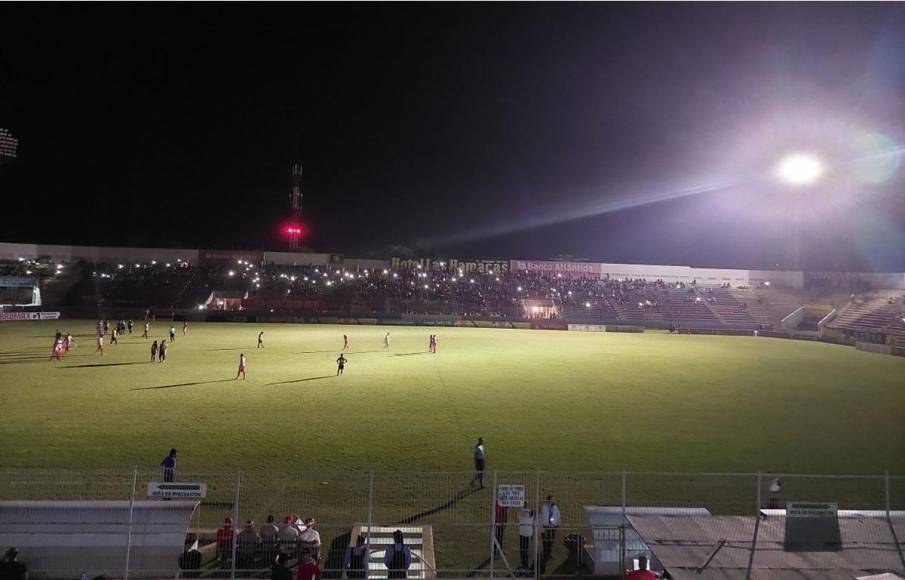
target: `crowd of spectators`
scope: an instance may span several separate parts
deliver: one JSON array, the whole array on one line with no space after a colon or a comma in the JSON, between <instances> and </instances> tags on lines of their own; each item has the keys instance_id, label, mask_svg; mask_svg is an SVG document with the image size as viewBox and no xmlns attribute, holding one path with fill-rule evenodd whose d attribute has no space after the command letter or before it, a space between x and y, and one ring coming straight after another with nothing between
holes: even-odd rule
<instances>
[{"instance_id":1,"label":"crowd of spectators","mask_svg":"<svg viewBox=\"0 0 905 580\"><path fill-rule=\"evenodd\" d=\"M245 260L191 264L180 260L176 262L53 265L62 275L85 276L83 298L94 305L114 309L153 309L159 314L178 309L217 308L218 304L207 304L208 297L217 292L238 294L249 300L267 304L267 308L366 315L385 313L400 314L450 315L492 318L593 318L634 321L640 319L661 320L672 302L716 302L711 289L698 288L696 283L688 284L655 280L584 277L566 274L499 270L469 271L444 267L391 269L387 268L347 270L339 266L293 266L253 263Z\"/></svg>"}]
</instances>

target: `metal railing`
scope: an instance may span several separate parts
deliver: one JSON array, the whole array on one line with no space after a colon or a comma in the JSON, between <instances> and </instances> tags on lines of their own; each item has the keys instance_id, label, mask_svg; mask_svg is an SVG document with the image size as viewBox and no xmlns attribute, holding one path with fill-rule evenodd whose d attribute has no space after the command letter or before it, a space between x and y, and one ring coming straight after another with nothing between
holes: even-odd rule
<instances>
[{"instance_id":1,"label":"metal railing","mask_svg":"<svg viewBox=\"0 0 905 580\"><path fill-rule=\"evenodd\" d=\"M353 529L363 529L373 554L370 578L386 577L386 570L378 561L389 540L372 537L371 530L405 528L407 541L431 541L417 553L418 577L572 577L588 575L593 571L594 538L619 542L618 569L631 568L636 543L622 518L616 525L591 526L584 506L609 506L617 508L658 507L664 513L702 507L715 516L756 516L761 508L779 507L787 501L837 502L839 509L890 511L905 510L905 478L885 475L816 475L737 473L661 473L651 472L565 473L538 471L488 471L481 482L474 472L409 472L330 470L283 472L264 470L193 470L179 468L176 481L206 483L206 495L198 501L184 532L197 539L198 556L180 558L180 548L172 552L172 561L148 561L138 535L133 535L138 509L164 500L147 498L148 483L165 481L159 467L96 470L0 468L0 512L19 502L52 501L64 502L113 501L126 502L121 520L107 522L127 529L117 556L101 567L87 569L76 551L68 563L46 570L33 558L31 578L104 574L108 577L268 577L273 557L287 546L254 541L269 515L282 530L287 515L294 521L315 518L320 544L310 545L327 577L344 577ZM521 488L525 507L538 515L551 496L562 514L556 526L534 525L530 537L519 526L518 508L496 509L498 489L503 485ZM757 526L742 540L729 538L722 550L747 550L753 562L757 541ZM26 526L38 508L22 503L16 521ZM66 511L79 509L76 503L59 504L59 522L68 522ZM19 546L21 560L29 564L29 547ZM233 532L222 532L227 516L235 522ZM249 520L254 531L236 539ZM10 543L8 530L0 529L0 537ZM304 549L289 555L294 565ZM770 485L777 478L781 480L781 492Z\"/></svg>"}]
</instances>

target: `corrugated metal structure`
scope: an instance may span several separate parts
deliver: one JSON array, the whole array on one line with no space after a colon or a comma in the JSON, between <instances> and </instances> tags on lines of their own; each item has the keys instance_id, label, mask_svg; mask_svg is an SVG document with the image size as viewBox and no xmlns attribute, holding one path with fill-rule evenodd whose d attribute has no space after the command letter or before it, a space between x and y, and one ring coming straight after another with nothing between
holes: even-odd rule
<instances>
[{"instance_id":1,"label":"corrugated metal structure","mask_svg":"<svg viewBox=\"0 0 905 580\"><path fill-rule=\"evenodd\" d=\"M128 568L159 577L175 577L178 572L178 561L183 552L187 532L198 501L0 501L0 546L16 546L32 571L40 571L41 575L57 578L77 578L84 574L91 576L104 575L122 577L128 561Z\"/></svg>"},{"instance_id":2,"label":"corrugated metal structure","mask_svg":"<svg viewBox=\"0 0 905 580\"><path fill-rule=\"evenodd\" d=\"M784 549L785 515L762 517L755 537L755 517L741 516L628 515L627 520L659 562L675 580L692 579L745 580L753 545L752 571L750 578L756 580L849 580L873 574L905 572L902 557L902 538L905 531L905 518L868 517L861 515L838 518L842 541L840 549L829 551L788 551Z\"/></svg>"}]
</instances>

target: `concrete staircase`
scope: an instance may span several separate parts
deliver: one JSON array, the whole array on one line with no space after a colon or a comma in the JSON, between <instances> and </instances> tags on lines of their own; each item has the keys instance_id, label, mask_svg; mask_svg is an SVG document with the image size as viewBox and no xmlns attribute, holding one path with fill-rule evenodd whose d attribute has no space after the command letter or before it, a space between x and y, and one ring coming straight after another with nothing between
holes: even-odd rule
<instances>
[{"instance_id":1,"label":"concrete staircase","mask_svg":"<svg viewBox=\"0 0 905 580\"><path fill-rule=\"evenodd\" d=\"M432 526L399 525L401 526L373 526L370 531L370 553L368 579L383 579L388 577L388 570L384 564L384 559L387 548L393 544L393 534L395 530L401 530L405 538L405 543L412 551L412 564L408 571L407 578L413 579L432 580L437 577L434 547L433 542ZM368 535L368 524L356 524L353 528L349 545L356 546L358 535Z\"/></svg>"}]
</instances>

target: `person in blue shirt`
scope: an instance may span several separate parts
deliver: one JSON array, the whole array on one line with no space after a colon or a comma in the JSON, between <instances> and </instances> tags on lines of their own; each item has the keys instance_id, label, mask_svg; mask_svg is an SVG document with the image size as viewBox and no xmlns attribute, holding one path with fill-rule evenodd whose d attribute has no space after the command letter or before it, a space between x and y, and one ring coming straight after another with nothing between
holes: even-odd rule
<instances>
[{"instance_id":1,"label":"person in blue shirt","mask_svg":"<svg viewBox=\"0 0 905 580\"><path fill-rule=\"evenodd\" d=\"M404 539L403 532L397 529L393 534L394 542L385 552L384 563L388 570L388 578L407 578L407 569L411 566L412 560L411 548L404 544Z\"/></svg>"},{"instance_id":2,"label":"person in blue shirt","mask_svg":"<svg viewBox=\"0 0 905 580\"><path fill-rule=\"evenodd\" d=\"M173 482L175 478L177 452L176 448L172 448L169 453L160 464L163 469L164 482Z\"/></svg>"},{"instance_id":3,"label":"person in blue shirt","mask_svg":"<svg viewBox=\"0 0 905 580\"><path fill-rule=\"evenodd\" d=\"M476 481L480 488L484 489L484 477L486 454L484 446L483 438L480 436L473 450L474 457L475 475L472 481L472 486Z\"/></svg>"}]
</instances>

